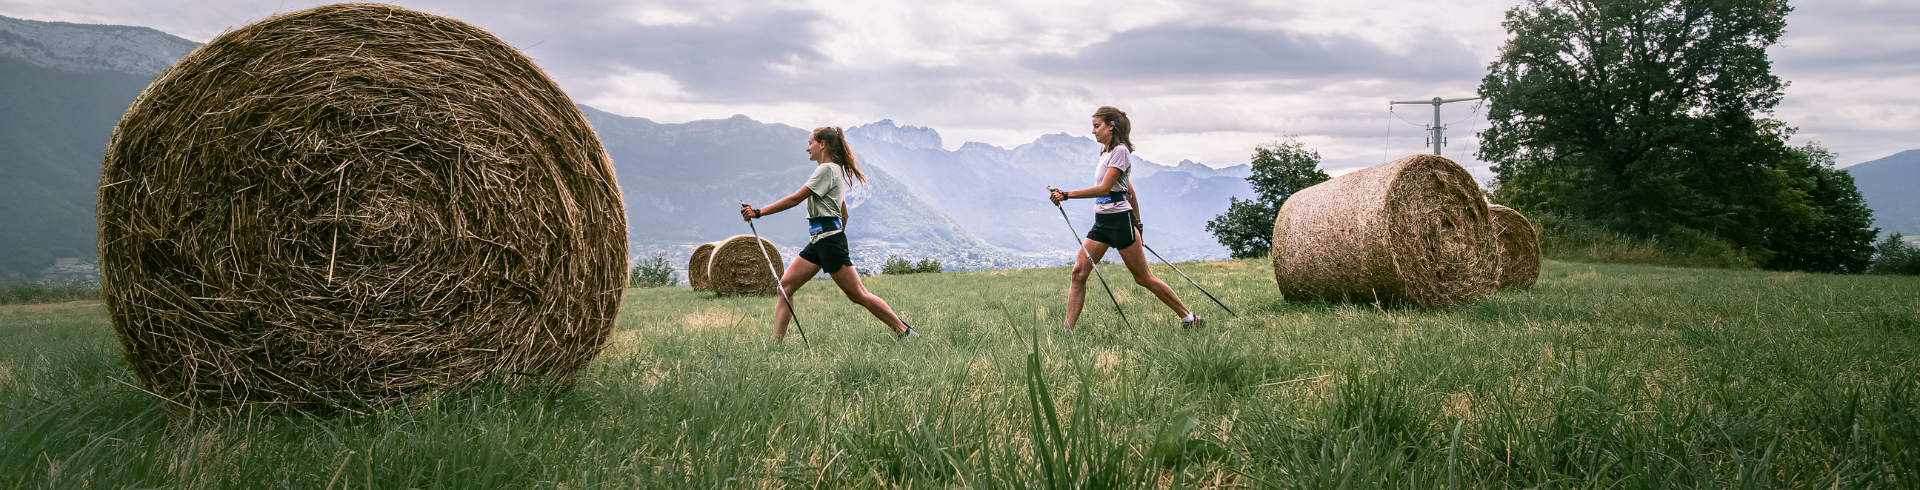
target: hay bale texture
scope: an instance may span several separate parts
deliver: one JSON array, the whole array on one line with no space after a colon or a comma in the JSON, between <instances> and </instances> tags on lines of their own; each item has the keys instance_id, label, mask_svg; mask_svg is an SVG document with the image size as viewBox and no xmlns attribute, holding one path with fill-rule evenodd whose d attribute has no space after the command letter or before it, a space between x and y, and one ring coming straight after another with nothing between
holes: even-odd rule
<instances>
[{"instance_id":1,"label":"hay bale texture","mask_svg":"<svg viewBox=\"0 0 1920 490\"><path fill-rule=\"evenodd\" d=\"M777 278L769 267L769 263L783 275L783 260L778 250L771 242L748 235L737 235L717 243L709 263L707 283L713 291L721 295L743 295L774 291L777 286ZM760 247L765 246L765 256Z\"/></svg>"},{"instance_id":2,"label":"hay bale texture","mask_svg":"<svg viewBox=\"0 0 1920 490\"><path fill-rule=\"evenodd\" d=\"M710 242L698 246L691 255L687 268L690 287L695 290L713 290L709 284L709 268L713 252L720 242Z\"/></svg>"},{"instance_id":3,"label":"hay bale texture","mask_svg":"<svg viewBox=\"0 0 1920 490\"><path fill-rule=\"evenodd\" d=\"M186 404L222 406L348 407L404 401L486 380L565 385L608 339L625 282L626 224L612 165L580 110L530 59L491 34L463 22L386 5L336 4L277 16L221 35L167 69L141 94L115 130L103 163L98 219L105 299L130 365L151 391Z\"/></svg>"},{"instance_id":4,"label":"hay bale texture","mask_svg":"<svg viewBox=\"0 0 1920 490\"><path fill-rule=\"evenodd\" d=\"M1530 220L1516 210L1500 205L1489 205L1496 236L1497 252L1499 263L1498 288L1527 288L1535 283L1540 272L1542 256L1539 233Z\"/></svg>"},{"instance_id":5,"label":"hay bale texture","mask_svg":"<svg viewBox=\"0 0 1920 490\"><path fill-rule=\"evenodd\" d=\"M1494 290L1497 266L1488 208L1477 185L1462 167L1438 155L1416 155L1346 174L1298 192L1287 199L1276 217L1271 256L1279 289L1288 297L1362 301L1428 307L1467 303Z\"/></svg>"}]
</instances>

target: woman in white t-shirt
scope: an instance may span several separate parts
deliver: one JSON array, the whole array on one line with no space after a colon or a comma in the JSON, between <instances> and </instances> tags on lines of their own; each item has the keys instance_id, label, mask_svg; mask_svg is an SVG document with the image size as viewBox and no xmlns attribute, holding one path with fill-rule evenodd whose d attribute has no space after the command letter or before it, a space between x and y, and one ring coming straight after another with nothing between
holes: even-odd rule
<instances>
[{"instance_id":1,"label":"woman in white t-shirt","mask_svg":"<svg viewBox=\"0 0 1920 490\"><path fill-rule=\"evenodd\" d=\"M1141 222L1138 216L1138 200L1129 178L1131 167L1130 123L1125 112L1109 106L1102 106L1092 115L1092 134L1105 147L1098 160L1093 187L1069 191L1051 190L1050 199L1057 205L1064 200L1078 198L1094 198L1096 202L1096 222L1082 243L1084 253L1077 253L1070 284L1065 326L1069 331L1074 327L1084 304L1087 279L1096 264L1110 248L1116 249L1137 284L1149 290L1179 317L1184 328L1196 328L1205 326L1205 321L1188 310L1167 284L1153 275L1140 244Z\"/></svg>"},{"instance_id":2,"label":"woman in white t-shirt","mask_svg":"<svg viewBox=\"0 0 1920 490\"><path fill-rule=\"evenodd\" d=\"M865 308L902 338L918 338L917 332L899 318L885 301L866 290L852 264L847 237L843 231L847 212L845 192L854 179L865 185L866 180L841 129L837 127L822 127L814 130L805 149L816 167L805 185L791 195L762 208L742 207L740 212L745 220L780 212L806 202L810 227L810 242L791 263L779 282L787 299L821 270L825 270L850 301ZM783 339L793 314L786 302L776 300L775 341Z\"/></svg>"}]
</instances>

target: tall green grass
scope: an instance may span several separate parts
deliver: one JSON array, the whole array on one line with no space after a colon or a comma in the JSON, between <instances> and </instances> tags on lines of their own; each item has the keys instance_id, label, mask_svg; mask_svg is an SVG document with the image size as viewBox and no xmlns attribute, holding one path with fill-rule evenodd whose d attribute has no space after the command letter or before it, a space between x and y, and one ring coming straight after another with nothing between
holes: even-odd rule
<instances>
[{"instance_id":1,"label":"tall green grass","mask_svg":"<svg viewBox=\"0 0 1920 490\"><path fill-rule=\"evenodd\" d=\"M0 305L36 304L57 303L100 299L100 287L69 286L39 283L14 283L12 284L0 284Z\"/></svg>"},{"instance_id":2,"label":"tall green grass","mask_svg":"<svg viewBox=\"0 0 1920 490\"><path fill-rule=\"evenodd\" d=\"M1089 307L1072 335L1059 332L1066 274L1063 268L867 277L866 281L926 337L903 343L825 282L808 286L794 297L814 345L771 343L772 297L717 298L679 286L629 290L613 342L568 392L483 388L367 415L255 414L169 418L166 404L136 388L99 302L0 307L0 488L1384 488L1912 488L1920 485L1920 279L1552 262L1532 289L1505 291L1468 306L1436 311L1377 309L1369 305L1285 302L1272 287L1271 269L1258 259L1181 266L1243 315L1232 319L1182 283L1174 287L1212 324L1203 331L1181 331L1171 313L1135 285L1115 288L1134 323L1125 326L1111 310Z\"/></svg>"}]
</instances>

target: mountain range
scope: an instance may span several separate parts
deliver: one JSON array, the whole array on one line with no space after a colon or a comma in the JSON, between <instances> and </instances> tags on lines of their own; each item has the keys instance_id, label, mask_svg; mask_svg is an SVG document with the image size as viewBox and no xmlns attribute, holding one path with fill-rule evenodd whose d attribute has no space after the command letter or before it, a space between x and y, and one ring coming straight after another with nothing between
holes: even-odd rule
<instances>
[{"instance_id":1,"label":"mountain range","mask_svg":"<svg viewBox=\"0 0 1920 490\"><path fill-rule=\"evenodd\" d=\"M147 28L32 21L0 16L0 283L32 279L57 258L71 257L94 261L96 256L94 205L100 165L109 136L127 107L158 73L199 44Z\"/></svg>"},{"instance_id":2,"label":"mountain range","mask_svg":"<svg viewBox=\"0 0 1920 490\"><path fill-rule=\"evenodd\" d=\"M0 281L29 280L61 256L97 260L93 213L100 159L119 116L155 76L198 44L145 27L82 25L0 17L0 231ZM1045 185L1072 188L1089 186L1098 143L1088 138L1055 133L1009 150L973 142L948 152L936 130L884 121L849 128L848 135L869 180L850 194L853 207L847 227L860 266L874 271L887 256L938 259L950 269L1004 268L1069 262L1076 242L1045 197ZM736 215L739 199L761 206L796 190L812 169L802 150L810 130L738 117L667 124L582 107L606 147L623 188L635 255L664 252L680 265L695 245L749 232ZM1134 182L1140 190L1149 243L1169 259L1224 258L1227 253L1203 231L1205 220L1225 210L1227 196L1249 196L1245 165L1218 170L1187 161L1169 167L1135 158ZM791 257L806 240L799 212L769 217L758 230ZM1080 200L1065 207L1080 233L1091 226L1091 206Z\"/></svg>"},{"instance_id":3,"label":"mountain range","mask_svg":"<svg viewBox=\"0 0 1920 490\"><path fill-rule=\"evenodd\" d=\"M100 160L115 123L141 90L162 70L198 45L150 28L46 22L0 17L0 282L29 280L59 257L77 257L89 262L97 258L93 213ZM847 133L869 180L850 194L854 210L847 224L858 263L873 270L888 256L937 259L950 268L971 269L1057 265L1069 261L1078 242L1045 197L1045 187L1078 188L1090 185L1099 144L1084 136L1050 134L1011 148L969 142L949 151L937 130L884 120L848 128ZM735 213L740 199L760 206L795 191L812 169L802 150L809 130L742 117L663 124L581 106L612 157L625 198L635 254L666 253L680 266L695 245L749 231ZM1227 252L1204 231L1205 221L1225 211L1228 196L1250 197L1246 165L1216 169L1189 161L1164 166L1135 157L1133 180L1139 190L1148 244L1171 260L1224 258ZM1920 232L1920 149L1848 167L1884 230L1920 236ZM759 230L789 257L806 241L799 213L769 217ZM1077 200L1064 208L1077 233L1092 225L1091 205Z\"/></svg>"},{"instance_id":4,"label":"mountain range","mask_svg":"<svg viewBox=\"0 0 1920 490\"><path fill-rule=\"evenodd\" d=\"M937 132L930 128L898 125L889 120L847 129L849 141L863 161L891 173L919 195L986 242L1011 253L1057 261L1068 261L1077 246L1060 214L1047 199L1046 186L1075 189L1094 185L1096 159L1103 146L1089 137L1060 134L1044 135L1032 142L1009 149L969 142L952 151L944 150ZM1245 178L1251 167L1243 165L1217 170L1185 160L1176 166L1160 165L1134 157L1131 179L1137 191L1148 244L1171 260L1226 258L1226 249L1204 230L1205 221L1226 211L1228 196L1253 197ZM1065 207L1077 230L1084 233L1093 220L1091 204L1074 200Z\"/></svg>"},{"instance_id":5,"label":"mountain range","mask_svg":"<svg viewBox=\"0 0 1920 490\"><path fill-rule=\"evenodd\" d=\"M1883 233L1901 233L1907 236L1920 236L1920 150L1909 150L1844 168L1854 177L1857 186L1868 206L1873 212L1876 226L1882 229Z\"/></svg>"}]
</instances>

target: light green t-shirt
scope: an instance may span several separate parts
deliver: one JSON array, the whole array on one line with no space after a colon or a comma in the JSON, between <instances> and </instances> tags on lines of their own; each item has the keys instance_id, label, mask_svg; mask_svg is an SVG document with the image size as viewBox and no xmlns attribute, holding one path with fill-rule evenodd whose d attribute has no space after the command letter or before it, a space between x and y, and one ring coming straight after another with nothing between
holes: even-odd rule
<instances>
[{"instance_id":1,"label":"light green t-shirt","mask_svg":"<svg viewBox=\"0 0 1920 490\"><path fill-rule=\"evenodd\" d=\"M815 194L808 201L807 209L809 218L827 217L844 218L841 213L841 207L845 199L846 185L842 167L838 164L830 163L821 163L817 165L805 186Z\"/></svg>"}]
</instances>

